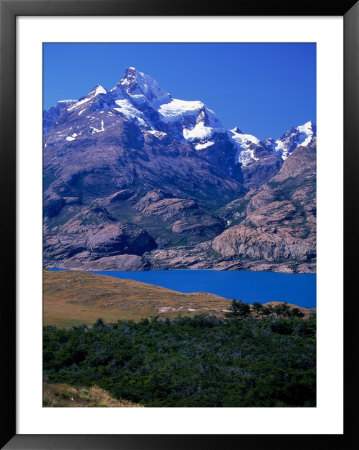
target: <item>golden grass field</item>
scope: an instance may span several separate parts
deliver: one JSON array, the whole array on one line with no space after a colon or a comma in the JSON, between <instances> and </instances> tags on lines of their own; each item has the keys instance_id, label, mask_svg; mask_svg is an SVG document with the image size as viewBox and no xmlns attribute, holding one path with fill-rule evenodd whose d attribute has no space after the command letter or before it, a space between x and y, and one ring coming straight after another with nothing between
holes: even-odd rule
<instances>
[{"instance_id":1,"label":"golden grass field","mask_svg":"<svg viewBox=\"0 0 359 450\"><path fill-rule=\"evenodd\" d=\"M73 324L86 323L94 323L99 317L109 323L121 320L138 320L156 316L172 318L185 315L190 316L203 313L221 316L230 308L230 300L216 295L201 292L186 294L150 284L129 280L123 280L82 271L56 271L43 270L43 315L44 325L55 325L59 327L68 327ZM300 308L306 316L313 310L304 308ZM271 302L273 306L279 302Z\"/></svg>"},{"instance_id":2,"label":"golden grass field","mask_svg":"<svg viewBox=\"0 0 359 450\"><path fill-rule=\"evenodd\" d=\"M65 271L57 272L44 270L43 275L44 310L44 325L68 326L77 323L94 323L100 316L107 322L115 322L119 320L137 320L158 316L171 318L180 315L192 315L203 313L220 315L230 307L229 300L212 294L204 293L197 293L185 294L150 284L129 280L122 280L107 276L99 275L81 271Z\"/></svg>"},{"instance_id":3,"label":"golden grass field","mask_svg":"<svg viewBox=\"0 0 359 450\"><path fill-rule=\"evenodd\" d=\"M55 384L43 383L43 406L48 407L143 407L143 405L124 400L117 400L111 396L108 392L96 386L88 387L76 387L65 384Z\"/></svg>"}]
</instances>

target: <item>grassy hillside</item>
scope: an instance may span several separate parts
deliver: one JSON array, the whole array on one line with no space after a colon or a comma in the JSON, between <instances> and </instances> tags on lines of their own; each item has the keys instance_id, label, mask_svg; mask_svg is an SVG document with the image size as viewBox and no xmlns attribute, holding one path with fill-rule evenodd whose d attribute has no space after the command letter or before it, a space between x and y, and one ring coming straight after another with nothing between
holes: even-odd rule
<instances>
[{"instance_id":1,"label":"grassy hillside","mask_svg":"<svg viewBox=\"0 0 359 450\"><path fill-rule=\"evenodd\" d=\"M229 309L231 304L228 299L212 294L202 292L185 294L158 286L131 280L126 280L80 271L65 271L57 272L44 270L43 275L44 307L44 325L54 325L60 327L67 327L73 324L87 323L92 324L99 318L103 318L106 322L111 323L121 320L138 320L158 316L171 319L180 316L188 316L192 317L199 314L214 315L222 317ZM299 307L306 319L315 310ZM272 302L264 305L276 306L280 302ZM292 309L296 305L287 305Z\"/></svg>"},{"instance_id":2,"label":"grassy hillside","mask_svg":"<svg viewBox=\"0 0 359 450\"><path fill-rule=\"evenodd\" d=\"M94 323L100 316L107 322L115 322L119 320L138 320L159 315L168 318L186 315L192 316L201 313L220 315L229 308L230 302L226 299L212 294L204 293L185 294L153 285L130 280L122 280L111 277L76 271L68 271L56 272L44 270L43 275L44 305L44 325L69 326L76 323Z\"/></svg>"},{"instance_id":3,"label":"grassy hillside","mask_svg":"<svg viewBox=\"0 0 359 450\"><path fill-rule=\"evenodd\" d=\"M86 387L76 387L65 384L54 384L44 383L43 390L43 406L48 407L142 407L142 405L124 400L116 400L106 391L96 386Z\"/></svg>"}]
</instances>

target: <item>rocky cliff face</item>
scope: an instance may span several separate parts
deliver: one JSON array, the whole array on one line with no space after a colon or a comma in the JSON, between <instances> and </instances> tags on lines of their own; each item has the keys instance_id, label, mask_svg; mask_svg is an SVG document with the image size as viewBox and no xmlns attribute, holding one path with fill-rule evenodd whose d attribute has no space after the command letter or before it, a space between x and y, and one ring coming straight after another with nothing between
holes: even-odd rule
<instances>
[{"instance_id":1,"label":"rocky cliff face","mask_svg":"<svg viewBox=\"0 0 359 450\"><path fill-rule=\"evenodd\" d=\"M311 124L290 130L279 140L262 141L251 135L243 134L239 129L225 130L213 111L198 101L184 101L173 98L159 87L156 81L132 68L128 68L124 76L114 88L109 91L98 85L86 96L76 101L59 102L57 106L44 114L44 261L46 265L74 268L132 270L181 268L254 269L296 271L313 271L315 267L315 127Z\"/></svg>"},{"instance_id":2,"label":"rocky cliff face","mask_svg":"<svg viewBox=\"0 0 359 450\"><path fill-rule=\"evenodd\" d=\"M249 192L243 199L228 204L223 210L223 214L227 221L234 224L213 240L212 248L225 257L230 257L254 268L272 268L275 264L275 270L288 271L315 271L316 251L316 147L314 142L310 147L299 147L284 163L278 174L258 190Z\"/></svg>"},{"instance_id":3,"label":"rocky cliff face","mask_svg":"<svg viewBox=\"0 0 359 450\"><path fill-rule=\"evenodd\" d=\"M46 134L50 130L51 126L55 123L62 113L63 112L69 107L77 102L77 100L59 100L56 106L52 107L48 110L43 112L43 132Z\"/></svg>"}]
</instances>

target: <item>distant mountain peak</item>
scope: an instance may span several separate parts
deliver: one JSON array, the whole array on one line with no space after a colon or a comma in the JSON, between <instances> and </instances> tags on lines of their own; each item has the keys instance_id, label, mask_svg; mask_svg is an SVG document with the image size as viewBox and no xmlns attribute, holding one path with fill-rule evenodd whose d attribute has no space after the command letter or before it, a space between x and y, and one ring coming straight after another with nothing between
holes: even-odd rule
<instances>
[{"instance_id":1,"label":"distant mountain peak","mask_svg":"<svg viewBox=\"0 0 359 450\"><path fill-rule=\"evenodd\" d=\"M233 134L234 133L243 134L241 130L238 126L235 126L234 128L230 130Z\"/></svg>"},{"instance_id":2,"label":"distant mountain peak","mask_svg":"<svg viewBox=\"0 0 359 450\"><path fill-rule=\"evenodd\" d=\"M116 91L120 89L124 95L129 97L132 102L138 107L147 103L153 107L157 107L162 104L167 103L171 101L171 96L161 88L156 80L133 67L127 67L123 76L117 85L110 91ZM118 93L116 97L121 97Z\"/></svg>"},{"instance_id":3,"label":"distant mountain peak","mask_svg":"<svg viewBox=\"0 0 359 450\"><path fill-rule=\"evenodd\" d=\"M107 94L107 90L102 86L100 85L96 85L86 96L81 98L75 103L70 105L67 109L67 111L79 110L78 109L79 107L83 108L83 105L88 106L88 105L93 103L93 101L98 95L103 94Z\"/></svg>"},{"instance_id":4,"label":"distant mountain peak","mask_svg":"<svg viewBox=\"0 0 359 450\"><path fill-rule=\"evenodd\" d=\"M287 159L294 150L300 146L307 146L313 143L313 142L316 137L316 127L311 120L301 125L291 128L278 139L274 141L273 139L268 139L264 142L268 149L274 153L280 156L283 160Z\"/></svg>"},{"instance_id":5,"label":"distant mountain peak","mask_svg":"<svg viewBox=\"0 0 359 450\"><path fill-rule=\"evenodd\" d=\"M56 105L52 107L48 110L43 112L43 129L44 133L46 133L50 130L51 126L55 123L64 110L68 108L72 105L76 104L79 100L69 99L62 99L64 100L59 100Z\"/></svg>"},{"instance_id":6,"label":"distant mountain peak","mask_svg":"<svg viewBox=\"0 0 359 450\"><path fill-rule=\"evenodd\" d=\"M86 97L88 97L92 98L100 94L107 94L107 90L102 86L100 85L96 85L88 94Z\"/></svg>"},{"instance_id":7,"label":"distant mountain peak","mask_svg":"<svg viewBox=\"0 0 359 450\"><path fill-rule=\"evenodd\" d=\"M144 74L139 72L133 67L127 67L125 70L124 74L119 83L122 85L128 85L133 82L136 81L137 77L137 75L141 76L142 75L143 76Z\"/></svg>"},{"instance_id":8,"label":"distant mountain peak","mask_svg":"<svg viewBox=\"0 0 359 450\"><path fill-rule=\"evenodd\" d=\"M241 163L244 167L255 161L259 161L259 158L255 156L255 147L260 145L260 140L256 137L252 135L242 133L242 132L237 125L234 129L229 130L229 135L236 145L237 151L235 158L235 163Z\"/></svg>"},{"instance_id":9,"label":"distant mountain peak","mask_svg":"<svg viewBox=\"0 0 359 450\"><path fill-rule=\"evenodd\" d=\"M296 127L296 131L297 130L300 132L304 133L308 135L313 133L314 131L315 133L315 127L314 123L310 120L304 124Z\"/></svg>"},{"instance_id":10,"label":"distant mountain peak","mask_svg":"<svg viewBox=\"0 0 359 450\"><path fill-rule=\"evenodd\" d=\"M303 125L307 125L313 127L314 125L313 121L311 120L310 120Z\"/></svg>"},{"instance_id":11,"label":"distant mountain peak","mask_svg":"<svg viewBox=\"0 0 359 450\"><path fill-rule=\"evenodd\" d=\"M131 66L129 67L127 67L124 72L124 75L121 80L127 80L125 79L136 77L137 75L142 76L144 76L144 73L141 72L136 69L135 67Z\"/></svg>"},{"instance_id":12,"label":"distant mountain peak","mask_svg":"<svg viewBox=\"0 0 359 450\"><path fill-rule=\"evenodd\" d=\"M135 123L143 130L157 137L167 136L179 142L186 141L196 150L201 151L208 157L213 153L220 152L232 152L233 163L246 167L265 158L272 157L271 153L284 161L298 146L307 146L312 144L316 135L316 127L311 120L301 125L291 128L278 139L269 139L262 141L253 135L245 133L237 126L230 130L225 129L214 112L199 100L181 100L173 97L168 93L164 91L155 79L132 66L128 66L124 71L123 76L110 91L98 84L85 96L77 100L63 100L58 103L58 107L50 111L44 112L44 132L46 133L64 111L70 112L73 121L74 112L84 120L81 126L85 129L91 128L91 133L103 131L105 121L107 127L114 125L115 117L122 117ZM103 114L95 124L93 115L96 111ZM62 137L68 141L74 140L73 133ZM90 126L87 119L91 121Z\"/></svg>"}]
</instances>

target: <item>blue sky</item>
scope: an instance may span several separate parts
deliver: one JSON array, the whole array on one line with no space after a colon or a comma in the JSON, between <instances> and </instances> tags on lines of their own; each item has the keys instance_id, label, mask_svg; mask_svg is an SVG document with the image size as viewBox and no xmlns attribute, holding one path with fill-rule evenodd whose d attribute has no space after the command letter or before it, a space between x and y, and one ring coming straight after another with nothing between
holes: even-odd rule
<instances>
[{"instance_id":1,"label":"blue sky","mask_svg":"<svg viewBox=\"0 0 359 450\"><path fill-rule=\"evenodd\" d=\"M110 90L122 77L126 67L132 66L156 79L162 88L176 98L187 100L200 100L215 112L225 127L230 128L238 125L242 132L253 134L262 139L269 137L277 138L292 126L296 126L311 120L316 123L316 45L311 43L297 44L275 44L271 43L255 44L221 44L143 43L137 44L109 43L44 43L44 109L48 109L62 99L77 99L87 94L95 85L100 84Z\"/></svg>"}]
</instances>

